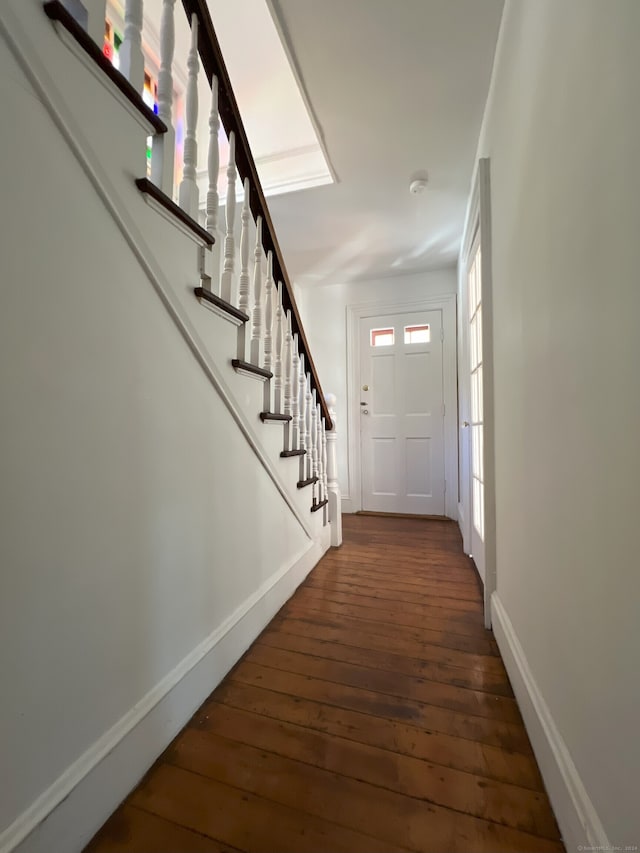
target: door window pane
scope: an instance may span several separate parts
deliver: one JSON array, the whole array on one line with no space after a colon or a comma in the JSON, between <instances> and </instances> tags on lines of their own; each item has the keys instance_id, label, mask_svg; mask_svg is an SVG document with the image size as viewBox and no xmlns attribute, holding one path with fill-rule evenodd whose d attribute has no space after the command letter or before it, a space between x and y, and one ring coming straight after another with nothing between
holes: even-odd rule
<instances>
[{"instance_id":1,"label":"door window pane","mask_svg":"<svg viewBox=\"0 0 640 853\"><path fill-rule=\"evenodd\" d=\"M390 346L394 345L394 328L388 328L386 329L372 329L370 334L372 338L370 342L372 347Z\"/></svg>"},{"instance_id":2,"label":"door window pane","mask_svg":"<svg viewBox=\"0 0 640 853\"><path fill-rule=\"evenodd\" d=\"M426 323L425 325L409 326L404 326L404 343L409 344L430 343L430 326Z\"/></svg>"}]
</instances>

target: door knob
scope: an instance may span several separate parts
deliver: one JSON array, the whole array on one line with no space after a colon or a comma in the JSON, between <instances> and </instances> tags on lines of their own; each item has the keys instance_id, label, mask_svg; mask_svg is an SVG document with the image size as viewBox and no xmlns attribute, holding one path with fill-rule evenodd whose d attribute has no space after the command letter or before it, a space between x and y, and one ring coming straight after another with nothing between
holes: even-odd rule
<instances>
[{"instance_id":1,"label":"door knob","mask_svg":"<svg viewBox=\"0 0 640 853\"><path fill-rule=\"evenodd\" d=\"M465 428L469 426L469 422L467 421L463 421L462 425L460 425L464 428Z\"/></svg>"},{"instance_id":2,"label":"door knob","mask_svg":"<svg viewBox=\"0 0 640 853\"><path fill-rule=\"evenodd\" d=\"M368 391L369 390L369 386L366 384L362 386L362 390L364 391Z\"/></svg>"}]
</instances>

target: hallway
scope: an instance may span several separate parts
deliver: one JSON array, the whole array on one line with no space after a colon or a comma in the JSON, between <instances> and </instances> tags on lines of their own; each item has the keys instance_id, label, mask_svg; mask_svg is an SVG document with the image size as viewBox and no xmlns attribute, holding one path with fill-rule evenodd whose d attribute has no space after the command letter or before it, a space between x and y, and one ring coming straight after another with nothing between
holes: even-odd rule
<instances>
[{"instance_id":1,"label":"hallway","mask_svg":"<svg viewBox=\"0 0 640 853\"><path fill-rule=\"evenodd\" d=\"M453 522L345 515L343 548L329 552L86 850L94 853L189 853L238 850L264 853L422 851L437 853L499 853L562 851L563 845L493 636L482 627L482 598L471 563L462 553L458 527Z\"/></svg>"}]
</instances>

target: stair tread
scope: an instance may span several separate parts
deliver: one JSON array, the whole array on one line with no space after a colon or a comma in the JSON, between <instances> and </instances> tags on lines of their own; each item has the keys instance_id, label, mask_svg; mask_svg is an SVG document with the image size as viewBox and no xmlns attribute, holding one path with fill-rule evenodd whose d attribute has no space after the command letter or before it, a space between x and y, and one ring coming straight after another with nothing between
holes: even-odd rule
<instances>
[{"instance_id":1,"label":"stair tread","mask_svg":"<svg viewBox=\"0 0 640 853\"><path fill-rule=\"evenodd\" d=\"M260 417L263 422L270 421L274 421L289 422L293 419L291 415L286 415L278 413L264 411L260 413Z\"/></svg>"},{"instance_id":2,"label":"stair tread","mask_svg":"<svg viewBox=\"0 0 640 853\"><path fill-rule=\"evenodd\" d=\"M300 489L313 484L318 481L318 477L312 477L307 479L298 481L297 488Z\"/></svg>"},{"instance_id":3,"label":"stair tread","mask_svg":"<svg viewBox=\"0 0 640 853\"><path fill-rule=\"evenodd\" d=\"M231 363L235 370L251 373L266 379L270 379L273 377L273 373L256 365L240 359L232 359Z\"/></svg>"},{"instance_id":4,"label":"stair tread","mask_svg":"<svg viewBox=\"0 0 640 853\"><path fill-rule=\"evenodd\" d=\"M203 299L235 318L244 322L248 322L249 316L239 309L224 300L215 294L201 287L197 287L193 289L195 294L199 299Z\"/></svg>"},{"instance_id":5,"label":"stair tread","mask_svg":"<svg viewBox=\"0 0 640 853\"><path fill-rule=\"evenodd\" d=\"M315 512L319 510L323 507L328 504L328 499L324 499L323 501L312 504L310 512Z\"/></svg>"},{"instance_id":6,"label":"stair tread","mask_svg":"<svg viewBox=\"0 0 640 853\"><path fill-rule=\"evenodd\" d=\"M135 183L140 192L149 196L183 224L198 237L198 239L210 247L215 243L215 238L203 228L168 196L147 178L137 178Z\"/></svg>"},{"instance_id":7,"label":"stair tread","mask_svg":"<svg viewBox=\"0 0 640 853\"><path fill-rule=\"evenodd\" d=\"M306 454L306 450L285 450L280 453L281 458L287 458L291 457L302 456Z\"/></svg>"}]
</instances>

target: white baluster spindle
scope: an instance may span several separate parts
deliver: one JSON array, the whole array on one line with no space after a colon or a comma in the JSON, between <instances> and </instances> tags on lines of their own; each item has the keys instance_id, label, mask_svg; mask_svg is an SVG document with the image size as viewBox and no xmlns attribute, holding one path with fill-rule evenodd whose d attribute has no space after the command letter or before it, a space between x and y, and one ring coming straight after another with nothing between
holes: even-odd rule
<instances>
[{"instance_id":1,"label":"white baluster spindle","mask_svg":"<svg viewBox=\"0 0 640 853\"><path fill-rule=\"evenodd\" d=\"M318 413L316 399L316 388L312 390L311 412L311 444L312 452L311 476L317 479L313 486L313 504L315 505L318 501L318 494L319 490L318 485L318 434L317 421Z\"/></svg>"},{"instance_id":2,"label":"white baluster spindle","mask_svg":"<svg viewBox=\"0 0 640 853\"><path fill-rule=\"evenodd\" d=\"M144 57L142 51L143 0L126 0L124 15L124 31L123 40L119 50L119 70L131 84L138 93L142 93L144 82Z\"/></svg>"},{"instance_id":3,"label":"white baluster spindle","mask_svg":"<svg viewBox=\"0 0 640 853\"><path fill-rule=\"evenodd\" d=\"M197 220L198 216L199 194L196 178L197 158L197 142L196 137L198 110L198 85L199 59L197 46L198 28L198 17L193 13L191 21L191 43L187 61L188 77L186 96L184 154L183 178L179 190L179 205L188 215Z\"/></svg>"},{"instance_id":4,"label":"white baluster spindle","mask_svg":"<svg viewBox=\"0 0 640 853\"><path fill-rule=\"evenodd\" d=\"M221 298L232 304L233 281L235 262L235 237L234 233L236 200L236 184L237 174L235 162L235 135L232 130L229 136L229 161L227 169L227 188L225 214L226 222L224 249L224 266L221 279Z\"/></svg>"},{"instance_id":5,"label":"white baluster spindle","mask_svg":"<svg viewBox=\"0 0 640 853\"><path fill-rule=\"evenodd\" d=\"M211 106L209 118L208 180L208 189L206 203L206 219L205 226L207 231L213 236L217 236L217 232L219 205L218 185L219 165L219 146L218 137L220 124L218 112L218 78L213 74L211 82Z\"/></svg>"},{"instance_id":6,"label":"white baluster spindle","mask_svg":"<svg viewBox=\"0 0 640 853\"><path fill-rule=\"evenodd\" d=\"M274 413L282 414L283 409L282 361L283 327L282 288L282 283L278 281L276 299L275 326L275 338L274 342L275 346L274 373Z\"/></svg>"},{"instance_id":7,"label":"white baluster spindle","mask_svg":"<svg viewBox=\"0 0 640 853\"><path fill-rule=\"evenodd\" d=\"M256 241L254 253L254 264L253 295L254 299L250 348L250 359L251 363L261 367L262 361L263 312L262 273L262 217L258 216L256 226Z\"/></svg>"},{"instance_id":8,"label":"white baluster spindle","mask_svg":"<svg viewBox=\"0 0 640 853\"><path fill-rule=\"evenodd\" d=\"M300 449L299 435L300 431L299 387L299 370L300 364L298 350L298 333L293 334L292 351L291 376L291 412L292 418L291 427L291 449L296 450Z\"/></svg>"},{"instance_id":9,"label":"white baluster spindle","mask_svg":"<svg viewBox=\"0 0 640 853\"><path fill-rule=\"evenodd\" d=\"M273 321L274 317L273 304L273 293L274 289L273 274L273 260L271 250L267 255L267 270L265 284L265 305L264 328L264 368L269 371L272 371L273 359ZM266 381L264 387L264 411L271 411L271 381Z\"/></svg>"},{"instance_id":10,"label":"white baluster spindle","mask_svg":"<svg viewBox=\"0 0 640 853\"><path fill-rule=\"evenodd\" d=\"M313 477L312 454L313 450L312 439L312 420L311 409L312 405L311 382L311 377L307 372L305 388L305 422L306 474L305 479L309 479Z\"/></svg>"},{"instance_id":11,"label":"white baluster spindle","mask_svg":"<svg viewBox=\"0 0 640 853\"><path fill-rule=\"evenodd\" d=\"M326 394L325 398L332 423L332 429L326 432L327 459L326 463L327 485L327 495L329 502L329 516L331 527L331 545L338 548L342 543L341 496L340 486L338 480L337 451L336 414L335 406L337 399L334 394Z\"/></svg>"},{"instance_id":12,"label":"white baluster spindle","mask_svg":"<svg viewBox=\"0 0 640 853\"><path fill-rule=\"evenodd\" d=\"M238 308L250 317L250 287L249 262L249 234L250 212L250 190L249 179L245 177L244 186L244 197L241 215L240 258L240 270L238 294ZM238 359L245 361L247 357L247 335L246 324L242 324L238 331Z\"/></svg>"},{"instance_id":13,"label":"white baluster spindle","mask_svg":"<svg viewBox=\"0 0 640 853\"><path fill-rule=\"evenodd\" d=\"M322 418L321 441L322 439L321 452L322 487L323 495L323 500L328 500L327 477L327 435L325 417ZM324 524L326 524L330 517L327 506L324 511Z\"/></svg>"},{"instance_id":14,"label":"white baluster spindle","mask_svg":"<svg viewBox=\"0 0 640 853\"><path fill-rule=\"evenodd\" d=\"M318 470L318 497L320 502L324 500L323 480L322 453L322 418L320 405L318 402L317 407L317 456L318 460L317 464Z\"/></svg>"},{"instance_id":15,"label":"white baluster spindle","mask_svg":"<svg viewBox=\"0 0 640 853\"><path fill-rule=\"evenodd\" d=\"M306 454L300 457L300 481L305 480L307 463L306 456L308 452L306 445L306 381L304 365L305 361L304 353L299 355L298 380L298 388L297 392L299 413L299 449L304 450Z\"/></svg>"},{"instance_id":16,"label":"white baluster spindle","mask_svg":"<svg viewBox=\"0 0 640 853\"><path fill-rule=\"evenodd\" d=\"M156 134L152 141L151 181L167 195L173 199L174 164L175 152L175 133L172 122L173 92L172 67L175 41L174 18L175 0L163 0L160 37L160 57L161 61L158 79L158 115L168 128L165 134Z\"/></svg>"},{"instance_id":17,"label":"white baluster spindle","mask_svg":"<svg viewBox=\"0 0 640 853\"><path fill-rule=\"evenodd\" d=\"M291 416L292 397L291 374L292 340L291 311L287 309L284 330L284 345L282 359L283 385L284 386L283 403L283 412L285 416ZM284 433L285 439L284 446L285 450L289 450L290 432L290 424L286 422Z\"/></svg>"}]
</instances>

